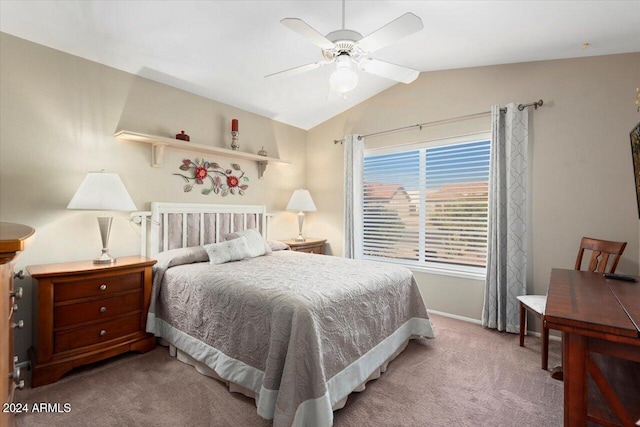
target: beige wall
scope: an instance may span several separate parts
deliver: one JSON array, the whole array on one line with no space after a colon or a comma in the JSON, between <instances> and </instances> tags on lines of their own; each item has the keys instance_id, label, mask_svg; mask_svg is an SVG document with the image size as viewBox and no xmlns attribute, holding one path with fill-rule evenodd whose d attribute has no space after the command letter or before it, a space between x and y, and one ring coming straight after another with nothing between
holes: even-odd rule
<instances>
[{"instance_id":1,"label":"beige wall","mask_svg":"<svg viewBox=\"0 0 640 427\"><path fill-rule=\"evenodd\" d=\"M151 201L249 204L263 204L275 215L270 226L270 238L291 238L297 231L296 213L283 212L289 197L294 189L305 186L306 154L306 132L248 112L7 35L0 34L0 221L25 223L36 229L35 243L18 259L18 268L34 264L90 259L98 255L101 247L95 212L65 210L66 206L88 171L104 169L119 174L140 211L148 208ZM194 142L228 147L230 143L229 125L232 118L239 118L241 150L256 153L263 145L270 155L293 161L291 165L270 165L263 180L258 180L256 163L248 161L238 161L251 180L245 196L204 196L198 191L183 193L183 179L174 176L183 158L199 154L166 150L163 168L151 168L150 163L150 145L117 141L112 135L118 129L170 136L184 129ZM126 220L127 215L118 215L114 221L110 244L112 255L120 256L140 253L138 228ZM20 282L27 294L20 306L19 317L31 324L30 280ZM23 361L31 338L26 328L16 334L17 351ZM230 163L232 159L208 156L221 164Z\"/></svg>"},{"instance_id":2,"label":"beige wall","mask_svg":"<svg viewBox=\"0 0 640 427\"><path fill-rule=\"evenodd\" d=\"M307 184L319 210L308 222L308 234L327 236L333 254L342 254L343 206L343 149L331 142L351 133L362 134L490 110L491 105L544 99L544 107L531 113L531 206L528 292L545 294L551 267L573 268L580 238L585 236L629 242L617 272L637 274L639 255L639 227L634 188L629 132L639 119L634 105L635 89L640 82L640 53L589 58L535 62L424 73L411 85L399 84L328 121L310 130L307 137ZM483 298L483 281L417 273L419 285L429 308L480 320ZM478 119L366 139L366 147L385 146L490 130L490 116Z\"/></svg>"}]
</instances>

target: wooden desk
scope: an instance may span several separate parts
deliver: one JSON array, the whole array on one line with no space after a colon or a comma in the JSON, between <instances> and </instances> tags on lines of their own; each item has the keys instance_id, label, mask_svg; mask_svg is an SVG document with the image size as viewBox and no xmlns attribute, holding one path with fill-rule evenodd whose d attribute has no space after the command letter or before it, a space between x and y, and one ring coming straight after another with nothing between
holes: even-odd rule
<instances>
[{"instance_id":1,"label":"wooden desk","mask_svg":"<svg viewBox=\"0 0 640 427\"><path fill-rule=\"evenodd\" d=\"M545 315L545 326L563 331L564 407L564 427L585 426L590 422L606 426L635 426L640 418L640 282L627 282L605 279L601 274L572 270L552 269Z\"/></svg>"}]
</instances>

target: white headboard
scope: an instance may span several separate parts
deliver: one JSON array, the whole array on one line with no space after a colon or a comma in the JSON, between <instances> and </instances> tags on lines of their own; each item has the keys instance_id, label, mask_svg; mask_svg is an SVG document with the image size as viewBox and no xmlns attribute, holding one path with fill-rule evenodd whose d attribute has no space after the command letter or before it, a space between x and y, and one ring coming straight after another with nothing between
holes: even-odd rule
<instances>
[{"instance_id":1,"label":"white headboard","mask_svg":"<svg viewBox=\"0 0 640 427\"><path fill-rule=\"evenodd\" d=\"M266 238L267 218L265 205L219 205L211 204L151 202L151 212L136 212L131 216L141 219L141 255L152 257L164 250L201 245L218 242L226 234L255 227ZM149 239L147 248L146 231L147 227L146 220L150 213L151 218L149 229Z\"/></svg>"}]
</instances>

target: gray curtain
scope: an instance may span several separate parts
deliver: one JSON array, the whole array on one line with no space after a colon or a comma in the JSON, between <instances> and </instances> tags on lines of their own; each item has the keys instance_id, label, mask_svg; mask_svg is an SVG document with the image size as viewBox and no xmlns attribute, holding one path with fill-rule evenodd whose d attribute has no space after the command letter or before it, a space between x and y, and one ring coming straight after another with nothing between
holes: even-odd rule
<instances>
[{"instance_id":1,"label":"gray curtain","mask_svg":"<svg viewBox=\"0 0 640 427\"><path fill-rule=\"evenodd\" d=\"M358 259L362 258L362 242L363 226L362 222L363 216L363 169L364 147L364 140L357 135L346 135L344 142L344 236L343 257Z\"/></svg>"},{"instance_id":2,"label":"gray curtain","mask_svg":"<svg viewBox=\"0 0 640 427\"><path fill-rule=\"evenodd\" d=\"M492 141L490 173L488 245L487 270L482 318L483 326L513 333L519 332L519 306L516 297L526 293L527 170L528 156L528 112L526 108L522 111L518 111L516 102L506 105L506 112L501 111L499 106L492 107Z\"/></svg>"}]
</instances>

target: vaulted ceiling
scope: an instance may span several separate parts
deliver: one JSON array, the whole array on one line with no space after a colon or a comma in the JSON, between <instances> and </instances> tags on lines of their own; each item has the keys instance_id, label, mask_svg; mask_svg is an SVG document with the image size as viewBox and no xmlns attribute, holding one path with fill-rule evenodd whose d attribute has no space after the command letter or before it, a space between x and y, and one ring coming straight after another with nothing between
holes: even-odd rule
<instances>
[{"instance_id":1,"label":"vaulted ceiling","mask_svg":"<svg viewBox=\"0 0 640 427\"><path fill-rule=\"evenodd\" d=\"M300 18L324 35L342 27L342 1L307 1L2 1L0 5L0 31L185 90L305 129L310 128L392 86L395 82L359 71L359 85L344 99L329 93L329 76L335 67L331 65L284 79L264 79L265 75L322 59L321 50L279 22L286 17ZM425 29L374 53L375 58L423 71L428 71L552 59L600 55L640 51L640 1L353 1L345 3L346 27L365 36L406 12L412 12L422 19Z\"/></svg>"}]
</instances>

